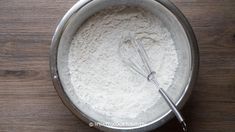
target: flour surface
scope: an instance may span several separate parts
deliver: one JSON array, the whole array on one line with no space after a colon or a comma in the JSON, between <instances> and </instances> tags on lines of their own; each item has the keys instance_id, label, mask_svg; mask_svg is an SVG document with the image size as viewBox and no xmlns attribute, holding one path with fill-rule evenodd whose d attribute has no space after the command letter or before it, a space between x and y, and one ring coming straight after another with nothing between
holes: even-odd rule
<instances>
[{"instance_id":1,"label":"flour surface","mask_svg":"<svg viewBox=\"0 0 235 132\"><path fill-rule=\"evenodd\" d=\"M152 69L156 71L157 75L157 79L161 87L165 90L169 88L172 83L178 64L177 54L174 43L169 32L159 18L148 12L140 8L128 7L113 7L104 10L91 17L80 27L71 43L68 62L71 78L70 78L75 94L72 96L76 96L79 100L90 107L95 111L103 115L111 118L114 122L123 117L133 119L137 117L141 113L146 111L154 105L161 96L154 85L138 74L130 70L122 61L118 54L118 46L122 39L123 32L131 32L135 34L138 39L142 40L142 41L151 61Z\"/></svg>"}]
</instances>

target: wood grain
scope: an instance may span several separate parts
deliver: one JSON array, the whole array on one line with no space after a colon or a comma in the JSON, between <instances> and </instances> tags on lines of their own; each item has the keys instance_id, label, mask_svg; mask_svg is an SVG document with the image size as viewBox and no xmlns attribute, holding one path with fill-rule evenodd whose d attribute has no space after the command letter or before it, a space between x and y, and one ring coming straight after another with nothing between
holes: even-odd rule
<instances>
[{"instance_id":1,"label":"wood grain","mask_svg":"<svg viewBox=\"0 0 235 132\"><path fill-rule=\"evenodd\" d=\"M77 0L0 0L0 96L0 132L95 132L98 131L90 128L78 119L63 105L54 89L50 78L49 67L49 52L50 42L56 25L64 14ZM172 0L181 10L189 20L192 25L198 39L201 59L199 77L196 86L190 99L184 108L183 112L190 126L190 132L235 132L235 0ZM155 131L168 132L180 132L180 129L175 118L167 124Z\"/></svg>"}]
</instances>

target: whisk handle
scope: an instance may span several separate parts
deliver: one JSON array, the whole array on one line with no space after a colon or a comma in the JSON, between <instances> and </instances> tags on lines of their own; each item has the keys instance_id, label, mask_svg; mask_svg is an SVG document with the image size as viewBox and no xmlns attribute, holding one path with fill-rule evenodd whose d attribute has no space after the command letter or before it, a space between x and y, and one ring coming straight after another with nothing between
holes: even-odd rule
<instances>
[{"instance_id":1,"label":"whisk handle","mask_svg":"<svg viewBox=\"0 0 235 132\"><path fill-rule=\"evenodd\" d=\"M185 121L184 120L184 119L177 108L176 107L172 100L171 100L165 91L161 88L160 87L159 91L161 95L162 95L164 99L168 104L171 109L177 118L178 120L181 124L184 131L185 132L187 132L187 126Z\"/></svg>"}]
</instances>

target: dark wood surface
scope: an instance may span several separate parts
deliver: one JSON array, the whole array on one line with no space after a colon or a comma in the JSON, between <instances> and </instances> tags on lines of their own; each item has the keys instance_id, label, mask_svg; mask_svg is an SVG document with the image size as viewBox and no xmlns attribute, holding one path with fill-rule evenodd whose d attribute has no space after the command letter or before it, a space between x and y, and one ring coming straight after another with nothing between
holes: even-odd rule
<instances>
[{"instance_id":1,"label":"dark wood surface","mask_svg":"<svg viewBox=\"0 0 235 132\"><path fill-rule=\"evenodd\" d=\"M59 20L65 13L77 0L0 0L0 132L96 132L97 130L91 129L74 116L62 103L53 87L50 77L49 68L49 53L50 41L57 24ZM190 132L235 132L235 0L172 0L182 11L189 20L193 27L199 43L200 55L201 56L199 77L190 100L184 107L183 112L189 124L189 128ZM155 132L181 132L176 119L173 119Z\"/></svg>"}]
</instances>

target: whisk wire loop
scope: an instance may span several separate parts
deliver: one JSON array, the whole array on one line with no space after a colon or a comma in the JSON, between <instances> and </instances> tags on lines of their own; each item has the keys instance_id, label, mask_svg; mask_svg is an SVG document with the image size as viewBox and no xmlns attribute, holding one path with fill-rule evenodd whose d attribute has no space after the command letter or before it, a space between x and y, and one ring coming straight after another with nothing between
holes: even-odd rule
<instances>
[{"instance_id":1,"label":"whisk wire loop","mask_svg":"<svg viewBox=\"0 0 235 132\"><path fill-rule=\"evenodd\" d=\"M147 78L150 82L149 78L152 73L155 73L155 71L152 71L152 70L149 63L149 58L145 50L141 41L140 40L136 40L133 36L129 34L129 35L124 38L124 40L126 43L121 42L119 46L119 53L121 57L123 62L127 65L133 70L145 78ZM135 52L132 54L130 53ZM128 41L129 43L129 44L127 43Z\"/></svg>"}]
</instances>

